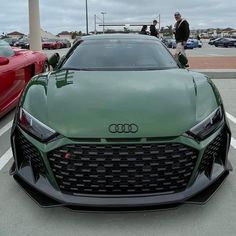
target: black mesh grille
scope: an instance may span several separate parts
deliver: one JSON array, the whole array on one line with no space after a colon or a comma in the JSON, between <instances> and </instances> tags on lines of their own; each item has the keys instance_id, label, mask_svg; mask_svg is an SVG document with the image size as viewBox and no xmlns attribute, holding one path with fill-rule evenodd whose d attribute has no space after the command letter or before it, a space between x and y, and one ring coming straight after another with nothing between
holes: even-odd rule
<instances>
[{"instance_id":1,"label":"black mesh grille","mask_svg":"<svg viewBox=\"0 0 236 236\"><path fill-rule=\"evenodd\" d=\"M221 154L225 151L226 145L226 133L224 132L222 132L209 144L204 153L199 169L200 172L202 172L209 169L213 163L213 162L217 162L221 165L224 160L222 160L222 157L226 156Z\"/></svg>"},{"instance_id":2,"label":"black mesh grille","mask_svg":"<svg viewBox=\"0 0 236 236\"><path fill-rule=\"evenodd\" d=\"M33 174L44 174L45 172L44 166L42 162L41 156L39 152L36 148L36 147L31 144L22 134L18 129L16 132L15 139L15 143L17 155L18 159L17 158L18 163L18 167L20 168L31 165L32 168L35 173Z\"/></svg>"},{"instance_id":3,"label":"black mesh grille","mask_svg":"<svg viewBox=\"0 0 236 236\"><path fill-rule=\"evenodd\" d=\"M48 154L50 164L58 184L62 192L69 194L79 194L83 193L98 194L131 194L172 192L181 191L185 189L188 183L196 162L197 156L197 151L187 146L180 144L154 144L136 145L132 144L124 145L96 145L67 145L53 151Z\"/></svg>"}]
</instances>

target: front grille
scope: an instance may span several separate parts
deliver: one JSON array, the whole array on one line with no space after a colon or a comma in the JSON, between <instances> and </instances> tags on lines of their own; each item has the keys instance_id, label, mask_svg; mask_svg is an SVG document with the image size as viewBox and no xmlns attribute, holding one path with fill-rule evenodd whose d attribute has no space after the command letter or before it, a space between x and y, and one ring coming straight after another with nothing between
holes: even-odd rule
<instances>
[{"instance_id":1,"label":"front grille","mask_svg":"<svg viewBox=\"0 0 236 236\"><path fill-rule=\"evenodd\" d=\"M57 182L62 192L69 194L133 194L175 192L184 190L188 183L195 165L198 153L190 147L180 144L151 144L137 145L133 144L111 145L66 145L50 152L48 156L51 167Z\"/></svg>"},{"instance_id":2,"label":"front grille","mask_svg":"<svg viewBox=\"0 0 236 236\"><path fill-rule=\"evenodd\" d=\"M42 162L41 156L39 152L36 147L31 144L23 135L19 130L17 130L15 136L15 144L17 155L17 159L18 167L21 168L25 167L26 166L31 166L33 170L35 177L38 177L38 174L44 174L45 172L44 166Z\"/></svg>"},{"instance_id":3,"label":"front grille","mask_svg":"<svg viewBox=\"0 0 236 236\"><path fill-rule=\"evenodd\" d=\"M202 158L201 165L200 163L199 171L202 172L209 169L213 164L215 162L221 164L225 161L221 158L223 158L226 156L222 153L224 153L226 149L226 142L227 140L225 131L223 131L210 143L206 149Z\"/></svg>"}]
</instances>

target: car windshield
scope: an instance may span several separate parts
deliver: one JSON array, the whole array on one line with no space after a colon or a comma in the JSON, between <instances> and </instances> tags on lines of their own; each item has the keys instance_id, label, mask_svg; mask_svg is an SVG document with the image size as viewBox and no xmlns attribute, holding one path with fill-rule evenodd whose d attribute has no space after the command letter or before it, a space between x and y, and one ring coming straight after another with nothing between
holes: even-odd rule
<instances>
[{"instance_id":1,"label":"car windshield","mask_svg":"<svg viewBox=\"0 0 236 236\"><path fill-rule=\"evenodd\" d=\"M47 42L57 42L59 40L55 39L48 39Z\"/></svg>"},{"instance_id":2,"label":"car windshield","mask_svg":"<svg viewBox=\"0 0 236 236\"><path fill-rule=\"evenodd\" d=\"M154 70L163 69L178 68L177 63L165 47L161 43L156 40L148 40L120 39L105 39L103 40L92 40L82 41L78 47L73 51L62 67L66 69L95 70Z\"/></svg>"},{"instance_id":3,"label":"car windshield","mask_svg":"<svg viewBox=\"0 0 236 236\"><path fill-rule=\"evenodd\" d=\"M3 57L9 57L14 55L14 52L10 46L6 41L2 40L0 40L0 56Z\"/></svg>"},{"instance_id":4,"label":"car windshield","mask_svg":"<svg viewBox=\"0 0 236 236\"><path fill-rule=\"evenodd\" d=\"M26 38L21 38L23 39L18 40L18 42L22 42L23 43L28 42L30 41Z\"/></svg>"}]
</instances>

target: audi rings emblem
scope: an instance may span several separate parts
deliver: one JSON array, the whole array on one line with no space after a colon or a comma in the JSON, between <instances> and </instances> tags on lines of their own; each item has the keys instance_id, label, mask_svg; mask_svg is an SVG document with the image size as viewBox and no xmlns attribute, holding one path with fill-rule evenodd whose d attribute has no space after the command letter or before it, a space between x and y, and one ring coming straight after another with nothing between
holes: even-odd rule
<instances>
[{"instance_id":1,"label":"audi rings emblem","mask_svg":"<svg viewBox=\"0 0 236 236\"><path fill-rule=\"evenodd\" d=\"M111 124L108 129L109 129L109 132L112 133L136 133L138 130L138 126L135 124Z\"/></svg>"}]
</instances>

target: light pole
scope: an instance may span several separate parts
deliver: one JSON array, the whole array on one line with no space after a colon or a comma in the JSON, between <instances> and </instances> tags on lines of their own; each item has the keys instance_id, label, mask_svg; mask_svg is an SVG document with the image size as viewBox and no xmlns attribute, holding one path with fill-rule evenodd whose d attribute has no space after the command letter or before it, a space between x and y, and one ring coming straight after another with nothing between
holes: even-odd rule
<instances>
[{"instance_id":1,"label":"light pole","mask_svg":"<svg viewBox=\"0 0 236 236\"><path fill-rule=\"evenodd\" d=\"M88 36L88 7L87 0L86 1L86 33Z\"/></svg>"},{"instance_id":2,"label":"light pole","mask_svg":"<svg viewBox=\"0 0 236 236\"><path fill-rule=\"evenodd\" d=\"M103 16L103 35L104 33L104 14L105 16L106 12L101 12L101 13Z\"/></svg>"},{"instance_id":3,"label":"light pole","mask_svg":"<svg viewBox=\"0 0 236 236\"><path fill-rule=\"evenodd\" d=\"M40 21L39 4L39 0L28 0L29 12L29 26L30 44L30 49L37 51L43 50L42 49L41 36L40 25Z\"/></svg>"}]
</instances>

